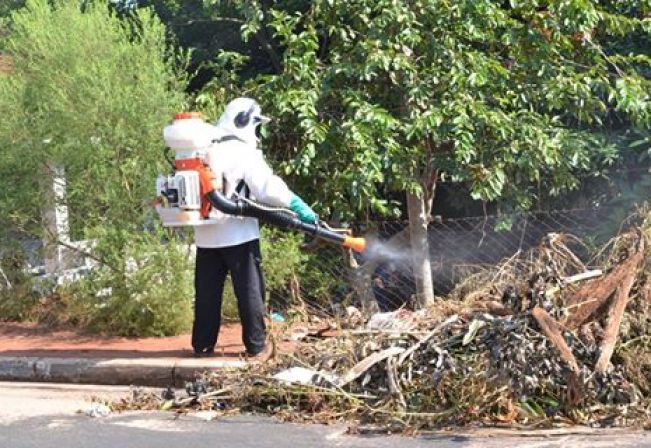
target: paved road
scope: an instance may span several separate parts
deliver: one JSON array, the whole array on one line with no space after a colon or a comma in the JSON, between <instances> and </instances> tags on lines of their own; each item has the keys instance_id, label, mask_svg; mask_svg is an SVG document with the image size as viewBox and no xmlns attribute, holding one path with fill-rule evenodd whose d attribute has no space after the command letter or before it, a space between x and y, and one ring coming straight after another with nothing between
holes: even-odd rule
<instances>
[{"instance_id":1,"label":"paved road","mask_svg":"<svg viewBox=\"0 0 651 448\"><path fill-rule=\"evenodd\" d=\"M635 431L608 431L589 434L584 430L550 436L533 435L519 436L481 432L411 438L395 436L358 437L346 435L343 426L301 425L280 423L270 418L244 416L206 421L201 414L175 418L174 413L152 412L137 412L117 413L101 418L89 418L83 411L90 409L90 397L111 398L125 396L129 388L98 386L77 386L29 383L0 383L0 448L47 448L51 447L90 448L160 448L245 447L278 448L288 446L295 448L341 447L378 448L416 448L420 447L457 448L483 447L494 448L528 447L533 448L570 446L591 448L630 447L651 447L651 433Z\"/></svg>"}]
</instances>

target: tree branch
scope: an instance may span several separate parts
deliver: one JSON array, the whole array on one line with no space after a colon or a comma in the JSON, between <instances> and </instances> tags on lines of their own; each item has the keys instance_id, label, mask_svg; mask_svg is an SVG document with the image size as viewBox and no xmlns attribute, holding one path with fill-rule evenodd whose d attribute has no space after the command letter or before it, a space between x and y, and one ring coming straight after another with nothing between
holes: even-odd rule
<instances>
[{"instance_id":1,"label":"tree branch","mask_svg":"<svg viewBox=\"0 0 651 448\"><path fill-rule=\"evenodd\" d=\"M263 1L262 3L263 19L261 28L255 35L256 40L257 40L268 55L274 68L278 73L282 73L283 67L281 58L271 44L271 37L269 34L267 21L268 11L268 7Z\"/></svg>"},{"instance_id":2,"label":"tree branch","mask_svg":"<svg viewBox=\"0 0 651 448\"><path fill-rule=\"evenodd\" d=\"M434 152L431 135L428 135L425 141L427 162L426 163L426 167L422 177L422 184L424 191L425 210L428 221L431 217L433 203L435 196L437 183L439 175L439 169L433 166L433 158Z\"/></svg>"}]
</instances>

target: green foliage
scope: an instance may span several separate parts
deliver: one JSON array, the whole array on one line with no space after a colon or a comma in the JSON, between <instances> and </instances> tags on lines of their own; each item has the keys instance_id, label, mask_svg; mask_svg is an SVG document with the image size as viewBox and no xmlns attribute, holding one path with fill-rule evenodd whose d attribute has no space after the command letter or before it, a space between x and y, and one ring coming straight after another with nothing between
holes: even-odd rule
<instances>
[{"instance_id":1,"label":"green foliage","mask_svg":"<svg viewBox=\"0 0 651 448\"><path fill-rule=\"evenodd\" d=\"M18 9L24 6L25 2L24 0L4 0L0 5L0 17L5 17L10 14L13 10Z\"/></svg>"},{"instance_id":2,"label":"green foliage","mask_svg":"<svg viewBox=\"0 0 651 448\"><path fill-rule=\"evenodd\" d=\"M144 224L146 201L155 175L162 167L160 152L160 131L171 113L182 104L182 97L165 43L165 29L151 14L143 11L131 22L122 22L108 15L105 5L90 3L81 13L75 1L56 2L54 7L48 2L34 0L13 15L14 30L6 45L15 62L16 76L7 77L0 102L17 116L1 132L4 172L16 174L6 184L7 209L14 210L23 225L41 224L34 212L45 201L33 191L45 174L46 164L65 165L68 179L68 202L74 215L83 217L83 231L112 221L123 230L136 229Z\"/></svg>"},{"instance_id":3,"label":"green foliage","mask_svg":"<svg viewBox=\"0 0 651 448\"><path fill-rule=\"evenodd\" d=\"M128 336L161 336L177 334L189 330L192 320L193 280L193 268L188 247L174 243L161 244L160 235L142 234L131 238L129 247L126 251L127 265L123 279L116 283L116 276L121 275L106 267L93 271L90 275L67 287L64 294L71 297L68 314L82 321L83 325L97 331Z\"/></svg>"},{"instance_id":4,"label":"green foliage","mask_svg":"<svg viewBox=\"0 0 651 448\"><path fill-rule=\"evenodd\" d=\"M263 73L277 73L281 71L281 52L272 36L272 31L267 25L268 9L272 2L247 2L227 0L118 0L114 2L118 9L125 12L144 7L152 7L161 19L174 34L179 44L184 48L192 49L191 67L195 76L190 88L197 89L214 80L216 72L214 65L223 52L230 53L235 52L244 55L247 62L241 66L238 75L244 78L251 78ZM308 0L282 0L273 2L273 8L292 10L307 10ZM246 39L240 39L241 33Z\"/></svg>"},{"instance_id":5,"label":"green foliage","mask_svg":"<svg viewBox=\"0 0 651 448\"><path fill-rule=\"evenodd\" d=\"M289 283L292 278L300 273L303 266L308 257L305 253L301 252L300 248L303 239L302 235L295 233L284 231L264 226L261 231L261 249L263 261L262 265L265 278L265 286L268 291L287 292Z\"/></svg>"},{"instance_id":6,"label":"green foliage","mask_svg":"<svg viewBox=\"0 0 651 448\"><path fill-rule=\"evenodd\" d=\"M386 189L419 191L437 169L443 177L467 184L474 198L486 201L502 200L524 209L579 186L581 173L606 173L620 156L605 131L624 125L648 132L651 104L649 75L642 68L649 59L649 46L624 44L649 42L648 7L572 0L553 2L519 2L419 0L411 3L368 0L340 2L316 0L305 11L302 3L275 2L266 9L251 1L242 2L230 12L248 21L242 28L243 40L260 29L270 29L282 55L282 72L242 83L242 90L263 100L267 111L278 118L277 126L266 143L285 171L300 182L300 190L321 201L318 207L322 216L336 216L351 208L387 214L395 211L386 196Z\"/></svg>"},{"instance_id":7,"label":"green foliage","mask_svg":"<svg viewBox=\"0 0 651 448\"><path fill-rule=\"evenodd\" d=\"M9 16L12 11L20 8L24 6L25 2L24 0L3 0L0 4L0 39L9 33L10 25ZM2 45L0 41L0 49L2 49Z\"/></svg>"},{"instance_id":8,"label":"green foliage","mask_svg":"<svg viewBox=\"0 0 651 448\"><path fill-rule=\"evenodd\" d=\"M161 131L173 112L183 107L185 79L176 67L184 61L167 46L165 28L149 10L141 10L123 20L111 14L103 1L85 1L82 8L76 0L27 0L25 8L16 11L11 15L12 32L3 42L3 47L14 58L14 74L0 77L0 110L11 111L0 124L0 209L10 211L2 215L2 237L7 240L13 237L7 230L20 231L21 238L42 239L41 207L52 200L50 166L60 165L66 169L67 196L73 239L87 239L95 242L90 254L100 262L96 284L111 288L112 294L98 302L89 292L88 307L98 312L97 316L87 319L103 329L126 333L169 334L187 326L188 297L185 261L170 249L175 243L174 235L166 233L167 243L163 243L149 204L154 179L164 168ZM74 286L76 292L84 291L88 284ZM177 310L175 316L162 310ZM132 272L133 262L140 267Z\"/></svg>"},{"instance_id":9,"label":"green foliage","mask_svg":"<svg viewBox=\"0 0 651 448\"><path fill-rule=\"evenodd\" d=\"M241 54L234 52L221 51L210 66L214 68L217 74L212 78L200 92L194 95L193 102L196 109L201 111L208 117L214 117L215 122L220 115L225 104L232 100L230 96L238 87L240 79L239 72L243 67L248 59Z\"/></svg>"},{"instance_id":10,"label":"green foliage","mask_svg":"<svg viewBox=\"0 0 651 448\"><path fill-rule=\"evenodd\" d=\"M4 245L0 259L0 320L26 320L30 318L33 307L37 304L38 297L34 292L31 278L25 271L27 265L26 260L26 255L22 249L14 245Z\"/></svg>"},{"instance_id":11,"label":"green foliage","mask_svg":"<svg viewBox=\"0 0 651 448\"><path fill-rule=\"evenodd\" d=\"M302 292L306 295L302 298L313 307L326 312L330 312L330 307L333 302L343 301L341 300L350 293L350 279L340 274L347 271L340 266L343 263L341 251L329 249L331 250L323 249L309 254L301 270L300 281Z\"/></svg>"}]
</instances>

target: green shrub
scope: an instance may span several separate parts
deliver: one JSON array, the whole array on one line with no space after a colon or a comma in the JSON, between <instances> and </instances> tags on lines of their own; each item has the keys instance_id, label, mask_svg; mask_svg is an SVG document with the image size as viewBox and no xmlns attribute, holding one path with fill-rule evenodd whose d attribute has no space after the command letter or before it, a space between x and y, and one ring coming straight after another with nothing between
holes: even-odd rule
<instances>
[{"instance_id":1,"label":"green shrub","mask_svg":"<svg viewBox=\"0 0 651 448\"><path fill-rule=\"evenodd\" d=\"M300 283L304 296L305 302L312 308L319 311L330 312L330 307L333 301L342 299L349 292L350 286L349 280L344 276L346 271L341 265L345 262L340 251L329 247L310 254L305 263L302 265L300 273Z\"/></svg>"},{"instance_id":2,"label":"green shrub","mask_svg":"<svg viewBox=\"0 0 651 448\"><path fill-rule=\"evenodd\" d=\"M38 302L38 297L34 292L32 279L30 275L25 272L26 265L26 256L23 250L15 245L3 244L3 251L0 257L0 321L28 320L32 316L33 308Z\"/></svg>"},{"instance_id":3,"label":"green shrub","mask_svg":"<svg viewBox=\"0 0 651 448\"><path fill-rule=\"evenodd\" d=\"M186 79L181 70L179 55L169 48L165 28L150 10L141 9L123 20L111 13L104 0L26 0L26 6L11 14L11 30L0 46L13 57L14 67L12 74L0 75L0 110L11 111L0 123L0 209L12 211L1 216L0 234L18 230L29 239L42 239L46 236L41 219L41 207L52 200L50 166L65 167L67 186L65 203L68 207L72 238L95 241L91 255L100 265L89 278L57 290L36 314L39 319L87 324L97 329L123 334L170 334L189 328L189 268L174 233L161 230L149 206L156 175L169 169L162 155L162 130L174 112L184 108ZM24 318L25 312L14 312L14 318Z\"/></svg>"},{"instance_id":4,"label":"green shrub","mask_svg":"<svg viewBox=\"0 0 651 448\"><path fill-rule=\"evenodd\" d=\"M295 232L290 232L266 226L263 226L261 230L261 248L263 263L262 263L265 279L265 286L268 291L282 292L286 290L292 277L299 274L302 267L308 257L300 248L303 240L303 235Z\"/></svg>"},{"instance_id":5,"label":"green shrub","mask_svg":"<svg viewBox=\"0 0 651 448\"><path fill-rule=\"evenodd\" d=\"M162 154L162 129L173 113L183 107L185 85L175 67L175 55L167 48L165 28L148 10L140 10L130 22L111 16L103 1L85 1L83 13L77 0L28 0L26 7L12 14L12 32L3 45L14 60L15 69L13 75L1 77L0 109L13 111L0 127L0 168L5 175L0 180L4 192L0 204L5 210L12 210L11 220L14 225L24 227L42 237L40 207L48 198L40 183L50 175L45 165L60 165L65 168L67 179L67 203L76 235L84 238L88 228L105 226L134 231L145 223L147 206L156 174L166 168ZM129 244L123 237L117 250Z\"/></svg>"},{"instance_id":6,"label":"green shrub","mask_svg":"<svg viewBox=\"0 0 651 448\"><path fill-rule=\"evenodd\" d=\"M65 288L64 295L71 297L68 301L68 320L73 317L79 324L99 332L129 336L163 336L177 334L189 330L192 321L193 273L190 254L188 248L175 242L163 242L155 235L133 235L131 247L127 250L127 263L124 279L116 283L116 278L120 275L106 267L94 271L87 277Z\"/></svg>"}]
</instances>

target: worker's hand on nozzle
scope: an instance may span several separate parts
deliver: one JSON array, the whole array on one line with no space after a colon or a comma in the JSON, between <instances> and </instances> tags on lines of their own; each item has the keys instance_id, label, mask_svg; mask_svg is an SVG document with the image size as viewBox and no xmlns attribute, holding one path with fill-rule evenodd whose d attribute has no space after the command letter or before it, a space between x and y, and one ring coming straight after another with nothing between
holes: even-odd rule
<instances>
[{"instance_id":1,"label":"worker's hand on nozzle","mask_svg":"<svg viewBox=\"0 0 651 448\"><path fill-rule=\"evenodd\" d=\"M294 195L291 200L289 205L289 209L296 213L301 221L308 223L315 223L318 221L318 217L314 211L297 195Z\"/></svg>"}]
</instances>

